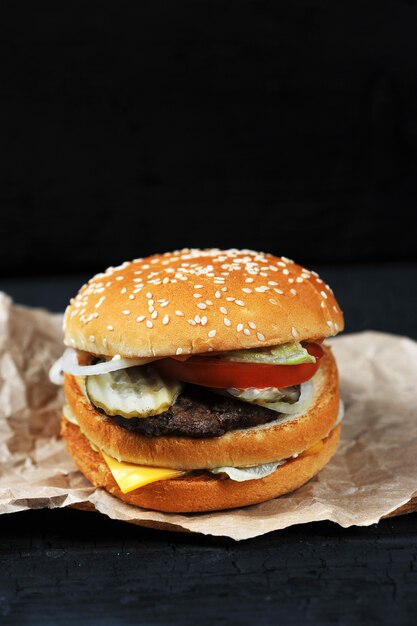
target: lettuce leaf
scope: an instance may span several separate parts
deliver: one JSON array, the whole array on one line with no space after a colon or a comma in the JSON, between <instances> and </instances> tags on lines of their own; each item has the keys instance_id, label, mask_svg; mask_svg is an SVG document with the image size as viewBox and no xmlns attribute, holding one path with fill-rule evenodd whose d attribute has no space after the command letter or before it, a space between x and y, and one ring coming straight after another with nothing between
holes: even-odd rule
<instances>
[{"instance_id":1,"label":"lettuce leaf","mask_svg":"<svg viewBox=\"0 0 417 626\"><path fill-rule=\"evenodd\" d=\"M304 363L315 363L315 357L309 354L307 350L298 341L284 344L262 348L256 348L228 351L221 354L220 358L223 360L240 362L273 364L290 365L296 365Z\"/></svg>"}]
</instances>

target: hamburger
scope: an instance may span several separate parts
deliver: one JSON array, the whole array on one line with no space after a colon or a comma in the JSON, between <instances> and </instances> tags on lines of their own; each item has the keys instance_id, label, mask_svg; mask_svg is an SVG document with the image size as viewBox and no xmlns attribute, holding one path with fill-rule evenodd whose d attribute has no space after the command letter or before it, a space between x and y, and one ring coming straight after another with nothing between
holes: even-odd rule
<instances>
[{"instance_id":1,"label":"hamburger","mask_svg":"<svg viewBox=\"0 0 417 626\"><path fill-rule=\"evenodd\" d=\"M344 329L343 315L330 287L315 273L286 258L249 250L185 249L126 262L94 276L71 301L64 314L65 352L51 370L51 379L64 384L65 402L60 429L70 456L87 479L128 504L165 512L196 512L228 509L263 502L293 491L311 479L334 456L339 440L342 416L336 362L325 339Z\"/></svg>"}]
</instances>

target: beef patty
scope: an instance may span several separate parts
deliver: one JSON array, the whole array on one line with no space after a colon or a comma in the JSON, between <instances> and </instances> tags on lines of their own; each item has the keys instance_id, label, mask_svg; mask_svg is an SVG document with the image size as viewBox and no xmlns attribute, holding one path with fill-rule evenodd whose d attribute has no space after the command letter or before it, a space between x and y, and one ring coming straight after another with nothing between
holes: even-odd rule
<instances>
[{"instance_id":1,"label":"beef patty","mask_svg":"<svg viewBox=\"0 0 417 626\"><path fill-rule=\"evenodd\" d=\"M246 428L268 423L278 418L280 414L264 407L237 400L230 397L222 396L197 386L187 385L172 406L166 411L157 415L145 418L125 418L121 416L108 416L108 418L120 426L128 430L149 436L166 436L171 435L195 438L203 438L220 436L231 430Z\"/></svg>"}]
</instances>

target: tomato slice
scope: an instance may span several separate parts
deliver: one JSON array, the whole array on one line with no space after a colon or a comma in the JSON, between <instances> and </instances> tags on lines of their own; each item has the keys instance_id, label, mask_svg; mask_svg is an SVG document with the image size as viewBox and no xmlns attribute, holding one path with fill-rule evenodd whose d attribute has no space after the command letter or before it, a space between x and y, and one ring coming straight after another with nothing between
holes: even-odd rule
<instances>
[{"instance_id":1,"label":"tomato slice","mask_svg":"<svg viewBox=\"0 0 417 626\"><path fill-rule=\"evenodd\" d=\"M323 352L322 348L317 344L304 344L308 352L316 358L316 362L294 365L274 365L262 363L230 362L206 356L202 357L197 356L191 357L185 361L181 361L171 358L162 359L154 362L154 366L164 375L177 380L199 385L216 388L234 388L243 389L251 387L260 388L276 387L281 388L296 385L309 380L318 369Z\"/></svg>"}]
</instances>

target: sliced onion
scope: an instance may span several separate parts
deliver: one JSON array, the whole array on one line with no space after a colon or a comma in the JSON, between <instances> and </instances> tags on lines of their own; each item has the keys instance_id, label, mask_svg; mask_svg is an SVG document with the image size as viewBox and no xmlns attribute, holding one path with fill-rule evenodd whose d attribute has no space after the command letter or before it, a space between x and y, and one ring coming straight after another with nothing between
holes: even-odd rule
<instances>
[{"instance_id":1,"label":"sliced onion","mask_svg":"<svg viewBox=\"0 0 417 626\"><path fill-rule=\"evenodd\" d=\"M311 380L310 380L300 385L300 396L297 402L293 403L282 401L269 402L258 399L253 399L253 392L247 396L244 390L237 394L235 389L229 390L235 398L252 404L256 404L277 412L292 415L298 414L304 411L310 403L314 392L314 386Z\"/></svg>"},{"instance_id":2,"label":"sliced onion","mask_svg":"<svg viewBox=\"0 0 417 626\"><path fill-rule=\"evenodd\" d=\"M62 369L62 365L63 357L61 356L52 366L49 371L49 378L51 382L57 385L62 385L64 381L63 376Z\"/></svg>"},{"instance_id":3,"label":"sliced onion","mask_svg":"<svg viewBox=\"0 0 417 626\"><path fill-rule=\"evenodd\" d=\"M121 358L117 360L112 359L112 360L101 362L94 365L79 365L77 351L72 348L67 348L62 357L62 371L75 376L91 376L104 374L127 368L145 364L155 359L152 358Z\"/></svg>"},{"instance_id":4,"label":"sliced onion","mask_svg":"<svg viewBox=\"0 0 417 626\"><path fill-rule=\"evenodd\" d=\"M224 467L214 468L210 470L212 473L217 474L224 473L228 475L230 479L238 482L242 482L250 480L261 479L275 472L278 467L286 463L287 462L283 460L256 466L246 467Z\"/></svg>"},{"instance_id":5,"label":"sliced onion","mask_svg":"<svg viewBox=\"0 0 417 626\"><path fill-rule=\"evenodd\" d=\"M345 408L344 407L344 403L342 399L340 397L339 402L339 410L337 419L333 427L335 427L341 423L343 421L344 417Z\"/></svg>"}]
</instances>

